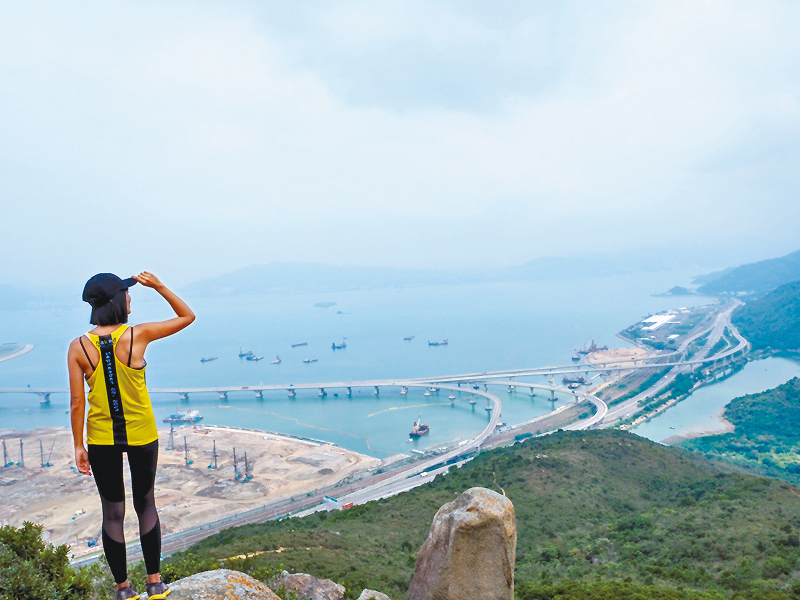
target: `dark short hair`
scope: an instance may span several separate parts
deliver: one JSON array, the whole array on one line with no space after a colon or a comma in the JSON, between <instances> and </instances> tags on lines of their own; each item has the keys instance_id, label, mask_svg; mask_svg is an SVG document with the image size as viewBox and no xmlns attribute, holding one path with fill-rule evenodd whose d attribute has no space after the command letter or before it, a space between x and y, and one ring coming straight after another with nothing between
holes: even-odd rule
<instances>
[{"instance_id":1,"label":"dark short hair","mask_svg":"<svg viewBox=\"0 0 800 600\"><path fill-rule=\"evenodd\" d=\"M101 326L127 323L128 319L126 290L122 290L100 307L93 307L90 319L90 324Z\"/></svg>"}]
</instances>

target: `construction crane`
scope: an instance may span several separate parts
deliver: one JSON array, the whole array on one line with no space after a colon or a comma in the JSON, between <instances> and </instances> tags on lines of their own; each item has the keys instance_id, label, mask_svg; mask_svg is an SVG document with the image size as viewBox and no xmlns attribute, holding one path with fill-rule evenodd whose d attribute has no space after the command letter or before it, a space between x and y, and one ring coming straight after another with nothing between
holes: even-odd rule
<instances>
[{"instance_id":1,"label":"construction crane","mask_svg":"<svg viewBox=\"0 0 800 600\"><path fill-rule=\"evenodd\" d=\"M251 472L247 457L247 453L245 451L245 481L250 481L253 477L252 472Z\"/></svg>"},{"instance_id":2,"label":"construction crane","mask_svg":"<svg viewBox=\"0 0 800 600\"><path fill-rule=\"evenodd\" d=\"M189 466L194 462L189 459L188 454L188 444L186 438L186 436L183 436L184 442L184 446L185 460L186 466Z\"/></svg>"},{"instance_id":3,"label":"construction crane","mask_svg":"<svg viewBox=\"0 0 800 600\"><path fill-rule=\"evenodd\" d=\"M213 444L213 464L209 464L208 467L210 469L217 469L217 459L218 455L216 449L216 443L214 439Z\"/></svg>"},{"instance_id":4,"label":"construction crane","mask_svg":"<svg viewBox=\"0 0 800 600\"><path fill-rule=\"evenodd\" d=\"M41 440L39 440L40 450L40 459L42 468L49 467L53 466L50 460L54 446L55 442L55 438L54 437L48 456L47 461L45 461L43 451L43 445Z\"/></svg>"}]
</instances>

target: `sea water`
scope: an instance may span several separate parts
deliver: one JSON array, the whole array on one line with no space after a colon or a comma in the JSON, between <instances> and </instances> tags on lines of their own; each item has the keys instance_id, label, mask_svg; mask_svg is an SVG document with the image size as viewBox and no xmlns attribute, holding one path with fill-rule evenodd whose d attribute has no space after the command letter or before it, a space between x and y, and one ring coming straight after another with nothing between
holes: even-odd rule
<instances>
[{"instance_id":1,"label":"sea water","mask_svg":"<svg viewBox=\"0 0 800 600\"><path fill-rule=\"evenodd\" d=\"M198 316L195 323L175 336L155 342L147 349L147 379L149 388L183 388L296 384L429 377L507 369L569 364L574 350L595 340L598 345L627 346L614 334L648 315L671 308L707 304L714 301L703 297L653 297L676 284L687 284L693 272L658 272L579 280L538 283L515 282L411 287L317 293L278 293L265 295L185 298ZM422 389L412 387L404 397L397 388L383 388L377 397L372 388L354 388L350 398L343 389L327 389L327 396L320 397L317 390L299 391L294 399L285 392L266 392L261 400L252 392L234 392L223 402L217 394L193 394L183 403L176 394L152 394L158 424L173 411L198 409L205 423L275 431L326 440L379 457L444 445L471 437L484 428L488 418L483 397L472 404L466 388L452 404L445 389L424 397ZM0 311L0 342L35 343L33 352L0 363L0 388L67 388L66 348L70 341L91 327L88 323L89 307L78 300L74 304L51 308ZM52 394L50 406L41 406L36 394L4 394L0 394L0 428L25 430L43 426L67 426L68 394ZM554 406L542 393L531 399L525 387L512 394L497 386L489 389L503 400L501 421L512 424L526 421L568 401L569 395L559 395ZM131 323L170 318L170 307L152 289L133 287ZM432 427L425 437L409 443L408 433L419 416ZM265 359L250 362L238 356L241 348ZM200 357L218 356L217 360L201 363ZM330 345L345 342L347 348L334 350ZM445 340L448 345L430 346L428 342ZM270 364L280 355L281 364Z\"/></svg>"},{"instance_id":2,"label":"sea water","mask_svg":"<svg viewBox=\"0 0 800 600\"><path fill-rule=\"evenodd\" d=\"M742 370L723 380L700 388L687 398L651 420L631 430L638 435L659 442L663 442L674 436L682 437L725 432L727 424L721 417L725 407L732 399L749 394L759 393L778 386L795 377L800 376L800 363L784 358L772 357L765 359L747 363Z\"/></svg>"}]
</instances>

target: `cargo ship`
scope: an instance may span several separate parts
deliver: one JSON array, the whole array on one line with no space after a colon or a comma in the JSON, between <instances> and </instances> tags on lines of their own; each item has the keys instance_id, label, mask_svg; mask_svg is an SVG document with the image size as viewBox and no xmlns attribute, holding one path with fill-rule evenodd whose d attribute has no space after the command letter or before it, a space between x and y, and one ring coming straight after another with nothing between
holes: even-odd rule
<instances>
[{"instance_id":1,"label":"cargo ship","mask_svg":"<svg viewBox=\"0 0 800 600\"><path fill-rule=\"evenodd\" d=\"M409 436L413 438L418 438L423 435L428 433L430 428L428 424L423 424L421 421L421 413L417 421L415 421Z\"/></svg>"},{"instance_id":2,"label":"cargo ship","mask_svg":"<svg viewBox=\"0 0 800 600\"><path fill-rule=\"evenodd\" d=\"M442 339L444 340L434 342L428 341L428 345L431 346L441 346L448 345L448 339Z\"/></svg>"},{"instance_id":3,"label":"cargo ship","mask_svg":"<svg viewBox=\"0 0 800 600\"><path fill-rule=\"evenodd\" d=\"M199 360L203 363L213 361L218 359L218 357L214 356L212 357L204 357Z\"/></svg>"},{"instance_id":4,"label":"cargo ship","mask_svg":"<svg viewBox=\"0 0 800 600\"><path fill-rule=\"evenodd\" d=\"M164 419L163 422L168 423L195 423L203 419L203 418L197 410L193 410L189 411L175 413Z\"/></svg>"}]
</instances>

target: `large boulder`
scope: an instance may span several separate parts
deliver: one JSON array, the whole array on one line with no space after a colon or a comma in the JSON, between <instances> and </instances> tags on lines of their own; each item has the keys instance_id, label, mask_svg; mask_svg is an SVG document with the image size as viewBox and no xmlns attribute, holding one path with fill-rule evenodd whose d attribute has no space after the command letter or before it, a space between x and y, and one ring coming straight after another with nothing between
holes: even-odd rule
<instances>
[{"instance_id":1,"label":"large boulder","mask_svg":"<svg viewBox=\"0 0 800 600\"><path fill-rule=\"evenodd\" d=\"M291 574L284 570L283 572L270 580L269 585L274 591L282 588L288 591L293 591L297 592L298 600L341 600L346 590L344 587L328 579L318 579L310 575L302 573L297 573Z\"/></svg>"},{"instance_id":2,"label":"large boulder","mask_svg":"<svg viewBox=\"0 0 800 600\"><path fill-rule=\"evenodd\" d=\"M357 600L391 600L391 598L387 595L377 591L368 589L364 589L360 595Z\"/></svg>"},{"instance_id":3,"label":"large boulder","mask_svg":"<svg viewBox=\"0 0 800 600\"><path fill-rule=\"evenodd\" d=\"M171 592L168 596L169 600L281 600L269 587L246 574L232 570L222 569L211 571L202 572L169 584Z\"/></svg>"},{"instance_id":4,"label":"large boulder","mask_svg":"<svg viewBox=\"0 0 800 600\"><path fill-rule=\"evenodd\" d=\"M418 555L414 576L405 600L514 600L514 572L516 545L516 523L513 505L506 497L485 488L471 488L459 496L456 500L441 507L435 516L429 534Z\"/></svg>"}]
</instances>

